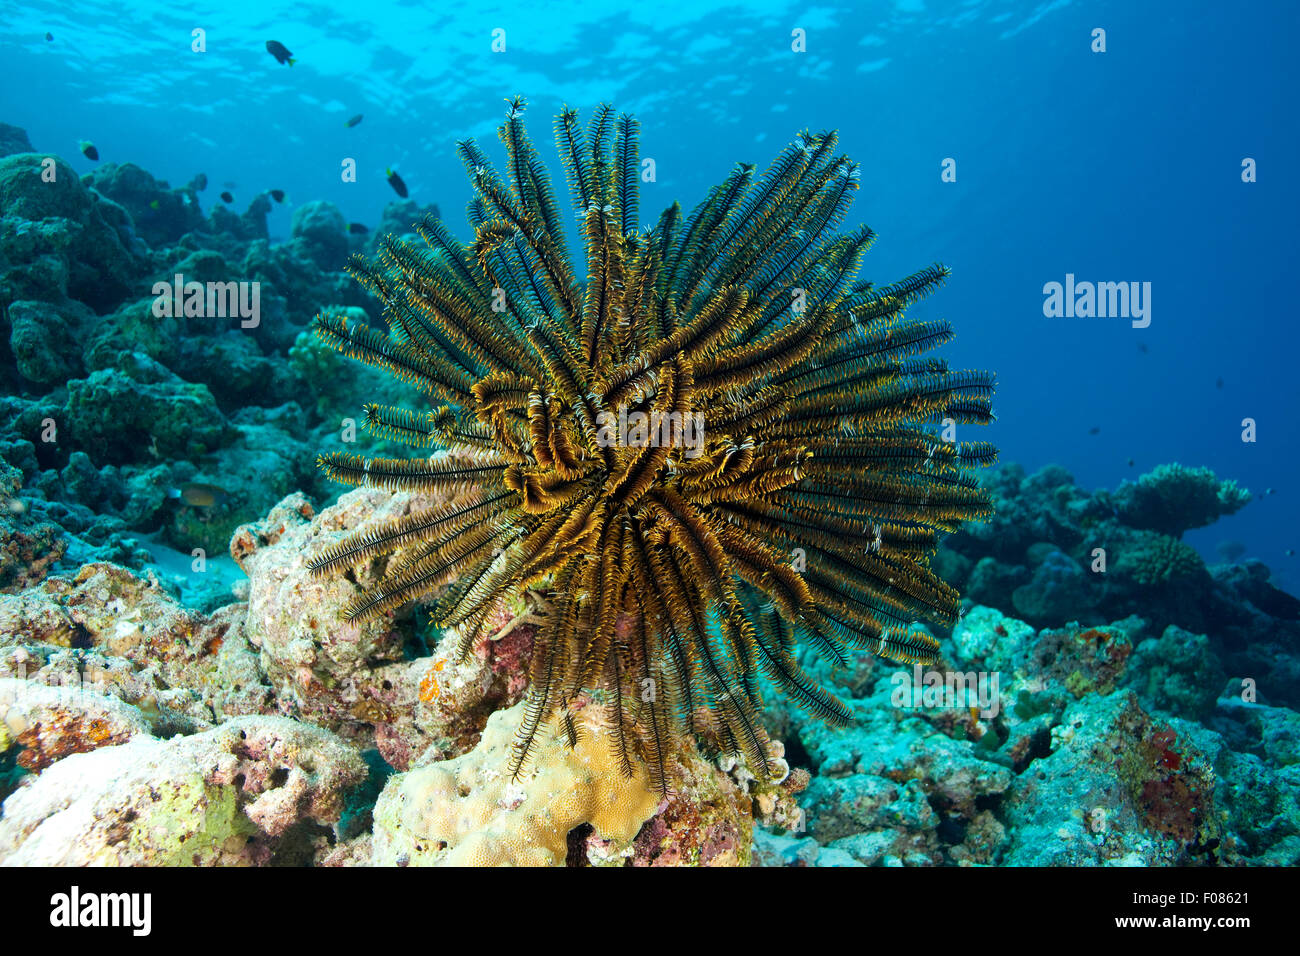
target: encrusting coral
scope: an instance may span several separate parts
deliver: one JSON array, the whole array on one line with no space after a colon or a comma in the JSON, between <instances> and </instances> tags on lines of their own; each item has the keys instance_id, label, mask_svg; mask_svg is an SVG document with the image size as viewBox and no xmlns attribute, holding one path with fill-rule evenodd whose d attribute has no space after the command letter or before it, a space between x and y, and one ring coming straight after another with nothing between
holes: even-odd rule
<instances>
[{"instance_id":1,"label":"encrusting coral","mask_svg":"<svg viewBox=\"0 0 1300 956\"><path fill-rule=\"evenodd\" d=\"M653 815L660 799L651 788L644 768L626 778L618 771L613 753L598 734L587 735L571 748L553 739L540 741L528 771L516 782L500 770L508 759L513 731L520 716L520 706L490 716L478 748L472 753L406 773L385 791L376 807L375 863L438 863L444 865L561 865L567 857L569 832L587 823L605 839L628 848L645 822Z\"/></svg>"},{"instance_id":2,"label":"encrusting coral","mask_svg":"<svg viewBox=\"0 0 1300 956\"><path fill-rule=\"evenodd\" d=\"M586 731L572 748L554 723L540 739L528 766L517 780L504 771L524 704L492 714L474 751L392 777L374 808L373 865L446 865L749 866L755 820L788 825L799 813L793 796L807 785L807 774L791 774L778 784L746 782L743 764L729 765L726 757L715 764L704 759L692 743L678 737L665 757L673 794L664 797L653 789L647 768L639 765L629 778L620 773L617 752L604 743L612 728L610 704L587 701L574 720ZM780 743L772 745L772 763L788 774Z\"/></svg>"},{"instance_id":3,"label":"encrusting coral","mask_svg":"<svg viewBox=\"0 0 1300 956\"><path fill-rule=\"evenodd\" d=\"M329 309L317 317L317 333L350 356L387 369L438 403L427 411L367 405L367 423L381 437L443 452L413 459L371 458L336 451L320 458L330 478L357 485L426 493L473 487L472 496L395 520L314 555L312 570L332 573L402 548L381 579L347 610L352 621L378 617L453 581L431 612L437 625L458 629L461 654L483 637L501 602L536 584L548 599L533 648L528 698L510 770L518 776L548 718L555 716L576 745L575 708L592 691L610 695L614 766L630 780L640 755L657 790L667 791L665 752L676 735L701 733L766 777L772 770L756 678L760 670L820 718L847 723L852 712L802 671L793 651L797 637L842 663L845 647L865 648L899 662L930 661L938 644L910 626L918 616L949 626L958 614L958 595L928 567L940 534L988 512L988 499L970 471L996 458L990 444L941 441L932 424L988 422L994 378L986 372L953 372L938 358L917 358L952 337L947 322L904 320L903 309L935 289L948 273L937 265L881 289L855 276L874 235L866 226L836 234L858 185L859 167L835 151L835 133L802 133L761 177L741 163L688 216L674 203L650 230L639 229L638 123L602 105L584 132L573 109L558 116L555 131L585 246L586 281L576 279L548 174L524 131L522 100L514 100L499 133L509 155L507 181L472 140L458 145L476 193L468 208L475 239L463 246L439 220L427 219L417 228L428 252L390 236L381 241L378 260L352 259L351 273L383 302L391 334Z\"/></svg>"}]
</instances>

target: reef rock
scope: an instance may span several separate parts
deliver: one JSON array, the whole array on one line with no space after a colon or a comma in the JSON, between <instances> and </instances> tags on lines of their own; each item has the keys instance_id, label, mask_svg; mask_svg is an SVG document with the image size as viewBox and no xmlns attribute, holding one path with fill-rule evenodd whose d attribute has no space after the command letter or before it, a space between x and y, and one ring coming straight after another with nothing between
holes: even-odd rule
<instances>
[{"instance_id":1,"label":"reef rock","mask_svg":"<svg viewBox=\"0 0 1300 956\"><path fill-rule=\"evenodd\" d=\"M0 123L0 158L16 153L27 153L32 152L32 147L26 131L19 127L4 123Z\"/></svg>"},{"instance_id":2,"label":"reef rock","mask_svg":"<svg viewBox=\"0 0 1300 956\"><path fill-rule=\"evenodd\" d=\"M160 246L174 242L186 233L201 227L204 221L199 210L197 195L193 188L171 189L166 182L157 180L145 170L131 163L116 164L109 162L96 167L94 171L83 178L84 183L125 208L130 215L140 236L151 246Z\"/></svg>"},{"instance_id":3,"label":"reef rock","mask_svg":"<svg viewBox=\"0 0 1300 956\"><path fill-rule=\"evenodd\" d=\"M90 372L114 369L132 354L139 353L170 368L185 337L180 319L170 316L157 316L153 314L154 296L126 301L112 312L98 317L87 323L79 342L85 369Z\"/></svg>"},{"instance_id":4,"label":"reef rock","mask_svg":"<svg viewBox=\"0 0 1300 956\"><path fill-rule=\"evenodd\" d=\"M1006 862L1016 865L1184 865L1195 862L1213 862L1212 850L1220 845L1222 823L1215 801L1216 778L1212 762L1177 728L1151 718L1130 693L1118 692L1101 699L1089 698L1072 705L1052 733L1052 751L1017 778L1007 800L1006 817L1011 825L1012 839Z\"/></svg>"},{"instance_id":5,"label":"reef rock","mask_svg":"<svg viewBox=\"0 0 1300 956\"><path fill-rule=\"evenodd\" d=\"M451 659L453 640L442 642L433 656L408 657L407 644L441 636L419 634L409 613L389 614L363 622L346 622L345 608L372 580L387 558L372 559L348 574L310 575L308 559L349 534L439 503L430 498L357 488L318 515L301 493L284 498L262 521L239 527L231 541L231 554L249 576L248 638L260 652L262 666L284 711L312 720L366 745L373 743L394 766L403 769L422 759L439 759L458 754L473 746L490 712L520 699L532 629L522 628L509 638L478 647L463 662Z\"/></svg>"},{"instance_id":6,"label":"reef rock","mask_svg":"<svg viewBox=\"0 0 1300 956\"><path fill-rule=\"evenodd\" d=\"M238 529L231 541L231 555L249 577L249 640L260 650L263 668L277 687L277 697L296 704L295 711L335 725L348 718L350 707L358 701L342 687L353 691L358 677L368 674L374 664L402 660L405 637L389 615L361 623L344 623L344 607L360 591L345 575L313 577L306 566L309 551L323 550L324 543L316 540L323 532L335 537L339 531L350 531L383 510L378 519L404 514L411 502L394 502L388 493L359 489L319 516L304 496L293 494L275 506L264 520Z\"/></svg>"},{"instance_id":7,"label":"reef rock","mask_svg":"<svg viewBox=\"0 0 1300 956\"><path fill-rule=\"evenodd\" d=\"M366 251L373 256L377 251L379 242L384 236L389 234L399 237L414 235L414 228L428 215L440 219L440 211L436 204L422 205L411 199L391 201L384 206L379 226L370 235L370 241L366 245Z\"/></svg>"},{"instance_id":8,"label":"reef rock","mask_svg":"<svg viewBox=\"0 0 1300 956\"><path fill-rule=\"evenodd\" d=\"M149 735L152 727L139 709L116 698L73 687L50 686L34 681L0 678L0 752L17 747L16 765L36 773L70 754L121 744L139 734Z\"/></svg>"},{"instance_id":9,"label":"reef rock","mask_svg":"<svg viewBox=\"0 0 1300 956\"><path fill-rule=\"evenodd\" d=\"M23 475L19 469L0 461L0 592L18 590L40 581L65 552L67 544L62 528L33 514L26 498L22 497Z\"/></svg>"},{"instance_id":10,"label":"reef rock","mask_svg":"<svg viewBox=\"0 0 1300 956\"><path fill-rule=\"evenodd\" d=\"M270 238L266 219L272 210L271 201L265 193L259 193L251 200L244 214L236 214L226 205L219 203L213 206L209 214L210 230L219 235L224 234L245 241L260 239L265 240Z\"/></svg>"},{"instance_id":11,"label":"reef rock","mask_svg":"<svg viewBox=\"0 0 1300 956\"><path fill-rule=\"evenodd\" d=\"M256 717L235 719L205 733L163 741L140 734L124 744L64 758L28 782L5 800L0 825L0 863L8 866L163 865L247 865L307 862L315 851L314 839L329 839L343 811L348 791L363 780L367 770L361 757L325 730L281 718Z\"/></svg>"},{"instance_id":12,"label":"reef rock","mask_svg":"<svg viewBox=\"0 0 1300 956\"><path fill-rule=\"evenodd\" d=\"M35 299L58 302L69 296L99 312L111 310L125 297L147 266L145 250L135 237L130 217L117 205L84 186L73 169L59 159L34 153L17 153L0 159L0 301Z\"/></svg>"},{"instance_id":13,"label":"reef rock","mask_svg":"<svg viewBox=\"0 0 1300 956\"><path fill-rule=\"evenodd\" d=\"M137 459L145 449L154 448L159 456L196 459L225 443L229 428L206 385L187 383L155 361L140 353L131 353L117 369L103 369L69 382L65 418L68 437L74 447L87 451L97 463L119 463Z\"/></svg>"},{"instance_id":14,"label":"reef rock","mask_svg":"<svg viewBox=\"0 0 1300 956\"><path fill-rule=\"evenodd\" d=\"M195 731L225 717L269 712L269 690L258 671L256 656L243 637L244 605L232 605L208 616L183 607L155 581L145 580L114 564L87 564L71 577L56 576L17 594L0 595L0 676L19 677L44 684L83 687L118 698L142 711L155 734Z\"/></svg>"},{"instance_id":15,"label":"reef rock","mask_svg":"<svg viewBox=\"0 0 1300 956\"><path fill-rule=\"evenodd\" d=\"M304 254L324 270L335 271L342 269L348 256L347 224L342 214L333 203L318 200L306 203L294 210L291 226L292 237L298 241Z\"/></svg>"},{"instance_id":16,"label":"reef rock","mask_svg":"<svg viewBox=\"0 0 1300 956\"><path fill-rule=\"evenodd\" d=\"M29 383L47 386L59 385L81 373L79 341L81 330L93 320L93 314L89 308L77 302L66 300L60 303L33 301L16 301L8 306L9 344L19 375Z\"/></svg>"},{"instance_id":17,"label":"reef rock","mask_svg":"<svg viewBox=\"0 0 1300 956\"><path fill-rule=\"evenodd\" d=\"M1182 717L1203 720L1214 711L1218 697L1229 678L1205 635L1194 634L1171 624L1159 638L1148 638L1139 644L1129 666L1129 686L1133 688L1146 707Z\"/></svg>"}]
</instances>

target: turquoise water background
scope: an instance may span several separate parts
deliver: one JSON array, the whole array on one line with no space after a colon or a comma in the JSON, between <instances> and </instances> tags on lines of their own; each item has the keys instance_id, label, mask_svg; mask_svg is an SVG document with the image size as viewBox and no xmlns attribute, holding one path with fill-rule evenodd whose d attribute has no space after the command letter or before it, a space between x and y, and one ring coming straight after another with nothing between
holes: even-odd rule
<instances>
[{"instance_id":1,"label":"turquoise water background","mask_svg":"<svg viewBox=\"0 0 1300 956\"><path fill-rule=\"evenodd\" d=\"M1112 486L1167 460L1206 466L1269 495L1190 539L1210 558L1222 538L1241 540L1295 591L1298 529L1295 257L1297 122L1294 52L1300 3L1086 2L656 3L473 4L473 12L451 12L423 3L198 3L181 12L171 3L0 2L0 120L26 128L35 147L89 171L77 141L93 140L103 162L133 162L177 186L206 173L205 209L229 181L237 210L271 187L289 194L271 217L272 236L287 237L293 207L314 198L336 202L349 220L375 225L391 194L383 170L397 168L418 202L435 202L456 228L470 193L453 144L472 135L502 155L494 135L509 96L527 97L535 141L550 143L551 116L566 102L585 113L604 100L638 116L658 180L642 189L647 221L675 199L690 207L739 160L764 165L801 128L836 128L844 151L862 165L862 188L848 224L865 221L880 235L863 273L883 284L939 259L955 271L946 288L916 312L951 318L959 335L947 352L954 365L995 368L1001 381L992 435L1008 461L1063 464L1086 486ZM1151 282L1152 322L1143 330L1122 319L1045 318L1043 286L1069 273L1082 280ZM296 66L280 66L264 49L272 38L294 51ZM342 159L357 160L358 182L340 181ZM1240 441L1244 418L1257 421L1258 442ZM1256 160L1258 182L1242 182L1243 159ZM957 182L941 182L941 163L956 160ZM1106 31L1106 52L1091 50L1098 27ZM205 52L191 50L194 29L204 30ZM493 52L494 30L505 30L505 52ZM806 52L791 50L795 30L806 34Z\"/></svg>"}]
</instances>

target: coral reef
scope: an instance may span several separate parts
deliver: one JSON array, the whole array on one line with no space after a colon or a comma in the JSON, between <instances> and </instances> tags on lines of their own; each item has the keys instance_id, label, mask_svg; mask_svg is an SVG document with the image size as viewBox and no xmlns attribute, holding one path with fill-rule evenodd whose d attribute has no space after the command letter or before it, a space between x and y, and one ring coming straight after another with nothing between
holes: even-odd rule
<instances>
[{"instance_id":1,"label":"coral reef","mask_svg":"<svg viewBox=\"0 0 1300 956\"><path fill-rule=\"evenodd\" d=\"M52 576L39 585L11 595L0 595L0 674L58 686L89 686L142 710L158 733L194 730L236 715L270 713L270 690L243 632L245 605L232 604L208 616L185 608L154 579L141 579L119 565L100 563L84 565L74 577Z\"/></svg>"},{"instance_id":2,"label":"coral reef","mask_svg":"<svg viewBox=\"0 0 1300 956\"><path fill-rule=\"evenodd\" d=\"M607 705L587 705L577 719L581 729L576 746L570 746L561 728L555 725L539 744L525 772L516 778L508 772L516 729L524 704L491 715L478 745L469 753L392 777L376 805L372 863L383 865L516 865L749 866L754 819L776 819L791 812L792 794L804 782L784 774L780 783L763 784L731 763L709 764L688 741L679 740L667 762L671 793L660 794L643 766L628 777L603 738L611 733L615 716ZM771 759L784 765L777 743Z\"/></svg>"},{"instance_id":3,"label":"coral reef","mask_svg":"<svg viewBox=\"0 0 1300 956\"><path fill-rule=\"evenodd\" d=\"M1217 678L1216 663L1176 631L1132 645L1145 631L1140 618L1097 628L1032 629L989 608L975 607L959 623L932 672L942 676L996 674L1000 685L983 700L914 697L912 674L873 672L849 694L859 719L850 730L834 730L792 709L769 714L770 724L813 770L812 783L803 797L807 825L759 836L755 858L765 865L1186 865L1246 862L1291 865L1300 860L1294 794L1287 796L1296 763L1294 711L1242 703L1226 693L1207 708L1197 677ZM1167 653L1164 674L1173 679L1144 703L1123 685L1127 680L1146 690L1146 673L1130 673L1133 662ZM1214 729L1174 715L1170 702L1185 708L1188 700ZM1195 696L1179 696L1179 688L1195 688Z\"/></svg>"},{"instance_id":4,"label":"coral reef","mask_svg":"<svg viewBox=\"0 0 1300 956\"><path fill-rule=\"evenodd\" d=\"M308 320L325 303L377 316L374 304L339 269L342 254L361 245L345 232L339 212L316 203L299 207L295 237L281 245L268 242L266 220L271 201L259 194L241 216L219 203L205 217L194 187L172 188L131 163L106 163L80 179L64 161L29 151L23 131L5 126L0 175L0 468L20 471L20 508L0 517L0 587L27 583L43 573L43 559L71 571L88 561L108 560L161 572L165 559L150 560L145 535L185 555L199 547L209 555L222 553L233 530L295 490L326 498L330 493L312 466L312 448L349 426L340 403L330 401L330 378L316 361L289 361L289 350L306 334ZM259 283L260 319L247 329L238 317L156 315L154 286L179 276L186 282ZM222 503L197 508L168 500L168 492L194 481L226 489ZM387 395L383 376L362 373L358 382L374 395ZM394 203L385 220L410 226L409 203ZM215 607L216 595L197 592L193 600ZM169 581L183 592L195 590L193 580ZM18 554L31 555L27 572L17 568ZM66 532L46 540L50 524Z\"/></svg>"},{"instance_id":5,"label":"coral reef","mask_svg":"<svg viewBox=\"0 0 1300 956\"><path fill-rule=\"evenodd\" d=\"M1113 506L1120 519L1131 527L1155 531L1179 538L1185 531L1210 524L1222 516L1234 513L1250 501L1250 493L1232 481L1219 481L1209 468L1189 468L1176 463L1157 467L1134 483L1124 481L1113 495Z\"/></svg>"},{"instance_id":6,"label":"coral reef","mask_svg":"<svg viewBox=\"0 0 1300 956\"><path fill-rule=\"evenodd\" d=\"M1139 615L1153 637L1172 625L1208 637L1209 647L1227 672L1267 687L1271 701L1300 708L1300 687L1295 650L1300 644L1300 601L1276 586L1259 561L1207 565L1195 549L1174 535L1243 506L1249 497L1232 482L1222 482L1206 470L1164 465L1115 491L1082 492L1063 469L1050 465L1029 476L1019 465L1009 464L987 471L984 482L994 497L995 511L987 520L970 524L946 540L936 557L936 566L975 603L1006 609L1039 628L1062 626L1073 621L1095 626ZM1204 689L1217 695L1221 686Z\"/></svg>"},{"instance_id":7,"label":"coral reef","mask_svg":"<svg viewBox=\"0 0 1300 956\"><path fill-rule=\"evenodd\" d=\"M319 842L327 843L344 808L344 793L365 777L364 761L322 729L281 718L249 717L236 719L201 734L163 741L139 733L124 744L64 758L6 800L0 823L0 864L11 866L160 865L260 865L310 862Z\"/></svg>"},{"instance_id":8,"label":"coral reef","mask_svg":"<svg viewBox=\"0 0 1300 956\"><path fill-rule=\"evenodd\" d=\"M841 701L852 722L837 728L756 672L769 772L733 752L724 724L694 713L696 734L673 736L663 748L665 795L641 763L613 763L614 696L583 686L559 722L541 723L531 762L511 781L511 740L556 597L552 588L515 594L481 621L486 640L459 654L462 635L433 618L443 585L363 622L345 613L420 545L413 538L327 578L311 574L310 558L424 512L465 507L482 489L355 490L335 500L311 458L325 444L395 457L398 445L376 436L360 447L357 394L397 404L403 391L379 370L350 366L309 331L317 311L381 333L382 309L339 269L341 253L399 254L422 233L445 235L433 207L393 201L369 234L347 229L328 203L298 205L287 242L270 241L268 196L256 195L241 213L123 162L78 178L65 161L33 151L24 131L0 124L0 864L426 865L474 858L578 866L1300 865L1300 603L1237 547L1208 564L1182 536L1244 506L1248 494L1204 469L1169 464L1113 489L1082 490L1062 468L1004 465L981 473L994 513L944 538L929 567L966 597L955 620L931 621L906 640L936 649L921 668L886 663L866 651L782 644L811 683ZM261 320L154 315L152 287L179 274L199 282L261 282ZM514 238L489 231L468 250L498 268ZM755 469L744 447L716 458L699 461ZM188 485L217 489L206 502L179 494ZM722 647L721 621L708 621L708 640ZM452 423L481 435L481 419Z\"/></svg>"},{"instance_id":9,"label":"coral reef","mask_svg":"<svg viewBox=\"0 0 1300 956\"><path fill-rule=\"evenodd\" d=\"M40 581L51 567L59 562L67 548L62 528L53 522L42 520L31 513L20 493L22 488L22 472L0 460L0 592L17 590Z\"/></svg>"}]
</instances>

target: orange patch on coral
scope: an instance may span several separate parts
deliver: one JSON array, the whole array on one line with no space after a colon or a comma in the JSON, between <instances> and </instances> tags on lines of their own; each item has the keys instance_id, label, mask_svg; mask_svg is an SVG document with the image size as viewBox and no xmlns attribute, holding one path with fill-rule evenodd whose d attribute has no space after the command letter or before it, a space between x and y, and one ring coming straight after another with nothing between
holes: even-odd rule
<instances>
[{"instance_id":1,"label":"orange patch on coral","mask_svg":"<svg viewBox=\"0 0 1300 956\"><path fill-rule=\"evenodd\" d=\"M434 664L420 681L418 695L421 702L430 703L440 695L440 687L436 675L443 669L445 662L440 660Z\"/></svg>"}]
</instances>

